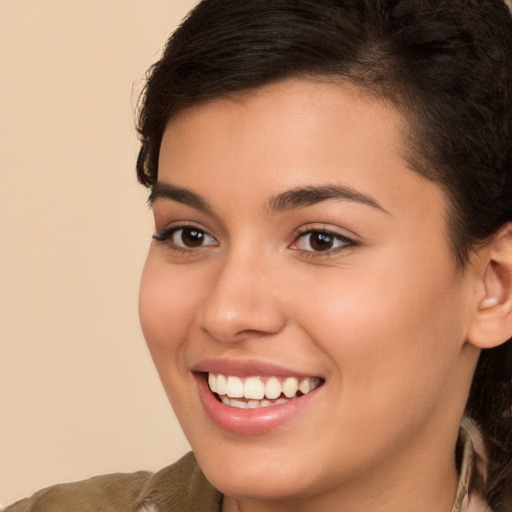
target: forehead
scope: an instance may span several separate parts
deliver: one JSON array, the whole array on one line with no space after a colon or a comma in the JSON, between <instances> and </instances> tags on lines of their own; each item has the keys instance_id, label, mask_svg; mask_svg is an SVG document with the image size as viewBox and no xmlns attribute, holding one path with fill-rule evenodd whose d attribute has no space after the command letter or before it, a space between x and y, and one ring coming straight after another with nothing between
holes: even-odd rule
<instances>
[{"instance_id":1,"label":"forehead","mask_svg":"<svg viewBox=\"0 0 512 512\"><path fill-rule=\"evenodd\" d=\"M354 116L371 123L376 136L380 128L390 135L399 135L398 131L409 127L396 107L382 96L342 80L311 77L313 78L290 78L271 83L258 88L241 91L202 101L175 114L171 118L164 133L164 139L182 129L196 129L206 122L211 122L218 126L222 124L227 128L235 121L239 122L238 129L250 116L250 124L261 123L276 127L275 122L286 125L288 133L303 132L314 123L334 121L337 134L343 136L343 130L346 125L339 116L340 112L345 117L354 121ZM351 125L353 129L358 129L359 123ZM394 142L402 143L401 137ZM368 131L366 135L373 136Z\"/></svg>"}]
</instances>

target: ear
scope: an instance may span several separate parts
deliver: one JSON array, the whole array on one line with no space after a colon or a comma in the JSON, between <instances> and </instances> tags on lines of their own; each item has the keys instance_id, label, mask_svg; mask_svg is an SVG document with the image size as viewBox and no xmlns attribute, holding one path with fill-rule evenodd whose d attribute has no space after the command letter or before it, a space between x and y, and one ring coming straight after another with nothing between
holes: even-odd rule
<instances>
[{"instance_id":1,"label":"ear","mask_svg":"<svg viewBox=\"0 0 512 512\"><path fill-rule=\"evenodd\" d=\"M512 223L509 223L498 232L484 248L478 252L479 264L479 281L475 310L469 328L467 338L468 342L481 349L493 348L509 340L512 336Z\"/></svg>"}]
</instances>

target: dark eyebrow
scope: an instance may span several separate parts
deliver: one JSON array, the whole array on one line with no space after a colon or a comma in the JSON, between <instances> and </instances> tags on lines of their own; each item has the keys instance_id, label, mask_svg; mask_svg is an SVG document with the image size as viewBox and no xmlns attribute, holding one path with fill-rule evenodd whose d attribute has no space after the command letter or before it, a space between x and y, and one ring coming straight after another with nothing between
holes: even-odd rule
<instances>
[{"instance_id":1,"label":"dark eyebrow","mask_svg":"<svg viewBox=\"0 0 512 512\"><path fill-rule=\"evenodd\" d=\"M148 202L151 207L158 199L166 199L175 201L205 212L211 212L212 208L204 198L197 194L187 189L175 186L168 183L157 182L152 187Z\"/></svg>"},{"instance_id":2,"label":"dark eyebrow","mask_svg":"<svg viewBox=\"0 0 512 512\"><path fill-rule=\"evenodd\" d=\"M384 212L389 213L372 197L357 191L349 187L337 185L320 185L318 186L304 186L295 188L273 197L269 200L267 206L270 211L284 211L309 206L319 202L332 199L350 201L368 205Z\"/></svg>"},{"instance_id":3,"label":"dark eyebrow","mask_svg":"<svg viewBox=\"0 0 512 512\"><path fill-rule=\"evenodd\" d=\"M331 199L351 201L371 206L384 212L389 213L373 198L365 194L359 192L349 187L337 185L321 185L317 186L305 186L299 187L289 190L270 198L267 204L267 208L270 212L277 211L279 212L313 205L313 204ZM172 200L208 213L212 212L212 208L203 197L188 189L175 186L168 183L157 182L152 188L148 201L151 207L157 200L164 199Z\"/></svg>"}]
</instances>

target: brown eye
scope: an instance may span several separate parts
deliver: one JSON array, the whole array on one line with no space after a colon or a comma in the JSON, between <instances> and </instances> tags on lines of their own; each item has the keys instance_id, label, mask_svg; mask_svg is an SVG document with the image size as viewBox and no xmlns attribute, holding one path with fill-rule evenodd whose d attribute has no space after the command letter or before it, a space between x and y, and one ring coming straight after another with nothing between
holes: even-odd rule
<instances>
[{"instance_id":1,"label":"brown eye","mask_svg":"<svg viewBox=\"0 0 512 512\"><path fill-rule=\"evenodd\" d=\"M328 231L320 230L310 230L300 235L292 245L291 248L310 252L328 252L345 247L354 245L353 241L339 234Z\"/></svg>"},{"instance_id":2,"label":"brown eye","mask_svg":"<svg viewBox=\"0 0 512 512\"><path fill-rule=\"evenodd\" d=\"M171 241L177 246L188 248L195 248L200 247L204 245L210 245L215 241L212 237L203 231L197 228L191 227L183 227L175 230L172 235Z\"/></svg>"},{"instance_id":3,"label":"brown eye","mask_svg":"<svg viewBox=\"0 0 512 512\"><path fill-rule=\"evenodd\" d=\"M309 235L309 243L312 249L316 251L323 251L328 250L332 248L334 243L334 237L330 234L319 232L314 232Z\"/></svg>"},{"instance_id":4,"label":"brown eye","mask_svg":"<svg viewBox=\"0 0 512 512\"><path fill-rule=\"evenodd\" d=\"M206 232L198 227L191 225L187 226L171 227L159 233L156 233L153 237L156 241L166 245L169 248L173 250L184 252L200 249L204 247L214 246L218 246L217 240Z\"/></svg>"}]
</instances>

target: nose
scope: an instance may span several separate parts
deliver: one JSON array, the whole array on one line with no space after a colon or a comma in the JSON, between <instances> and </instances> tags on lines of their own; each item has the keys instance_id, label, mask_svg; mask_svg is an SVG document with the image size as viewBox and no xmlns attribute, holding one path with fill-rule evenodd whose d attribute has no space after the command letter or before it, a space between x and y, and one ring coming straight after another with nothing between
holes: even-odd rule
<instances>
[{"instance_id":1,"label":"nose","mask_svg":"<svg viewBox=\"0 0 512 512\"><path fill-rule=\"evenodd\" d=\"M276 284L276 272L269 263L265 264L262 260L257 261L253 258L238 258L233 256L225 262L213 278L201 308L199 318L201 329L217 340L224 343L234 343L250 338L255 338L275 334L281 331L286 323L286 316L279 298L278 288Z\"/></svg>"}]
</instances>

